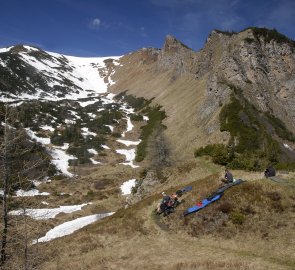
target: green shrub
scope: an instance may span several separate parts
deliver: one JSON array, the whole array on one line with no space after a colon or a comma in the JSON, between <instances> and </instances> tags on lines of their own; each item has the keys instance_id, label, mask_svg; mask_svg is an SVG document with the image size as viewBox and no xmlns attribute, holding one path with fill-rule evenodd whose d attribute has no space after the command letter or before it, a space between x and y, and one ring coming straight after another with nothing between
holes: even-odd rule
<instances>
[{"instance_id":1,"label":"green shrub","mask_svg":"<svg viewBox=\"0 0 295 270\"><path fill-rule=\"evenodd\" d=\"M245 215L238 211L235 211L230 214L230 219L232 222L233 223L238 225L242 225L245 221L246 218Z\"/></svg>"},{"instance_id":2,"label":"green shrub","mask_svg":"<svg viewBox=\"0 0 295 270\"><path fill-rule=\"evenodd\" d=\"M213 144L202 147L196 150L194 154L196 156L195 157L207 155L212 157L212 161L217 164L224 165L228 164L228 163L230 160L230 156L228 150L226 146L222 144Z\"/></svg>"},{"instance_id":3,"label":"green shrub","mask_svg":"<svg viewBox=\"0 0 295 270\"><path fill-rule=\"evenodd\" d=\"M155 106L157 107L147 108L146 111L148 114L149 120L148 120L146 125L142 127L141 128L141 133L140 137L141 141L139 145L137 147L137 151L135 161L138 162L142 161L146 156L147 152L147 149L148 141L153 132L158 128L163 127L161 128L166 128L163 124L162 126L162 122L166 117L165 111L161 111L161 107L159 106Z\"/></svg>"},{"instance_id":4,"label":"green shrub","mask_svg":"<svg viewBox=\"0 0 295 270\"><path fill-rule=\"evenodd\" d=\"M295 42L284 35L278 32L275 28L271 29L264 28L250 27L251 28L246 28L252 30L255 37L259 39L259 37L263 36L266 42L271 42L269 41L274 40L278 42L279 43L288 43L294 46L295 44Z\"/></svg>"},{"instance_id":5,"label":"green shrub","mask_svg":"<svg viewBox=\"0 0 295 270\"><path fill-rule=\"evenodd\" d=\"M143 116L139 114L135 114L131 115L130 119L132 120L130 121L143 121Z\"/></svg>"},{"instance_id":6,"label":"green shrub","mask_svg":"<svg viewBox=\"0 0 295 270\"><path fill-rule=\"evenodd\" d=\"M275 130L277 134L280 138L294 142L295 142L295 135L290 131L288 129L284 123L279 119L275 117L275 116L268 113L265 113L266 116Z\"/></svg>"},{"instance_id":7,"label":"green shrub","mask_svg":"<svg viewBox=\"0 0 295 270\"><path fill-rule=\"evenodd\" d=\"M132 95L127 95L126 92L128 91L125 91L119 94L114 98L119 99L120 99L127 103L133 108L137 111L142 109L150 104L151 100L147 100L141 97L136 97Z\"/></svg>"},{"instance_id":8,"label":"green shrub","mask_svg":"<svg viewBox=\"0 0 295 270\"><path fill-rule=\"evenodd\" d=\"M120 138L121 137L121 133L117 132L113 132L111 135L116 138Z\"/></svg>"}]
</instances>

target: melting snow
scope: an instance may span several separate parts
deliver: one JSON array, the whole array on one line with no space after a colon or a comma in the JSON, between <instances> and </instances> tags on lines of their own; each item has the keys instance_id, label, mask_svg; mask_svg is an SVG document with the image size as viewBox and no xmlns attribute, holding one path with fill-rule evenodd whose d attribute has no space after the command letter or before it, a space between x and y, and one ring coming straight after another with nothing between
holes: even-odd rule
<instances>
[{"instance_id":1,"label":"melting snow","mask_svg":"<svg viewBox=\"0 0 295 270\"><path fill-rule=\"evenodd\" d=\"M96 116L96 114L92 113L86 113L88 114L90 118L95 118Z\"/></svg>"},{"instance_id":2,"label":"melting snow","mask_svg":"<svg viewBox=\"0 0 295 270\"><path fill-rule=\"evenodd\" d=\"M71 155L66 154L63 150L57 149L52 149L51 148L50 153L53 159L52 162L62 173L70 177L73 177L74 175L68 171L68 161L71 159L77 159L77 158Z\"/></svg>"},{"instance_id":3,"label":"melting snow","mask_svg":"<svg viewBox=\"0 0 295 270\"><path fill-rule=\"evenodd\" d=\"M143 116L143 120L148 121L149 119L149 117L147 116Z\"/></svg>"},{"instance_id":4,"label":"melting snow","mask_svg":"<svg viewBox=\"0 0 295 270\"><path fill-rule=\"evenodd\" d=\"M81 210L81 208L89 204L85 203L80 205L61 206L57 208L53 208L33 209L24 209L16 210L9 212L9 214L14 215L25 215L29 216L34 219L39 220L45 220L54 218L60 213L70 213Z\"/></svg>"},{"instance_id":5,"label":"melting snow","mask_svg":"<svg viewBox=\"0 0 295 270\"><path fill-rule=\"evenodd\" d=\"M51 126L45 125L44 126L40 126L40 128L44 130L48 130L52 132L54 132L55 129Z\"/></svg>"},{"instance_id":6,"label":"melting snow","mask_svg":"<svg viewBox=\"0 0 295 270\"><path fill-rule=\"evenodd\" d=\"M96 155L99 153L94 149L88 149L88 152L92 154Z\"/></svg>"},{"instance_id":7,"label":"melting snow","mask_svg":"<svg viewBox=\"0 0 295 270\"><path fill-rule=\"evenodd\" d=\"M16 196L18 197L22 197L39 196L47 196L51 194L47 192L41 192L40 194L40 191L36 189L32 189L28 191L25 191L21 189L20 189L16 191Z\"/></svg>"},{"instance_id":8,"label":"melting snow","mask_svg":"<svg viewBox=\"0 0 295 270\"><path fill-rule=\"evenodd\" d=\"M127 146L134 145L138 145L141 141L142 140L136 141L131 141L119 139L117 141Z\"/></svg>"},{"instance_id":9,"label":"melting snow","mask_svg":"<svg viewBox=\"0 0 295 270\"><path fill-rule=\"evenodd\" d=\"M35 133L36 132L34 132L28 128L26 128L27 133L30 138L34 140L37 140L35 141L45 145L50 144L50 138L45 138L36 136Z\"/></svg>"},{"instance_id":10,"label":"melting snow","mask_svg":"<svg viewBox=\"0 0 295 270\"><path fill-rule=\"evenodd\" d=\"M130 180L129 180L123 183L120 188L121 188L121 190L123 194L123 195L127 195L131 194L132 188L133 187L134 187L136 183L136 179L132 179Z\"/></svg>"},{"instance_id":11,"label":"melting snow","mask_svg":"<svg viewBox=\"0 0 295 270\"><path fill-rule=\"evenodd\" d=\"M33 180L32 183L33 181L34 186L36 186L36 187L40 185L42 182L37 180Z\"/></svg>"},{"instance_id":12,"label":"melting snow","mask_svg":"<svg viewBox=\"0 0 295 270\"><path fill-rule=\"evenodd\" d=\"M125 132L123 132L122 137L125 137L125 133L126 133L132 130L134 126L131 121L130 117L127 117L127 128Z\"/></svg>"},{"instance_id":13,"label":"melting snow","mask_svg":"<svg viewBox=\"0 0 295 270\"><path fill-rule=\"evenodd\" d=\"M69 147L69 143L64 143L63 146L59 147L56 147L63 150L67 150Z\"/></svg>"},{"instance_id":14,"label":"melting snow","mask_svg":"<svg viewBox=\"0 0 295 270\"><path fill-rule=\"evenodd\" d=\"M133 162L135 158L135 149L129 149L131 150L123 149L119 149L115 151L120 154L125 155L126 159L127 162L122 163L120 163L124 165L128 165L132 167L132 168L136 168L140 166L138 166L133 164Z\"/></svg>"},{"instance_id":15,"label":"melting snow","mask_svg":"<svg viewBox=\"0 0 295 270\"><path fill-rule=\"evenodd\" d=\"M115 131L114 130L114 127L110 125L104 125L110 128L111 132Z\"/></svg>"},{"instance_id":16,"label":"melting snow","mask_svg":"<svg viewBox=\"0 0 295 270\"><path fill-rule=\"evenodd\" d=\"M40 51L36 48L25 45L23 47L28 50L33 51Z\"/></svg>"},{"instance_id":17,"label":"melting snow","mask_svg":"<svg viewBox=\"0 0 295 270\"><path fill-rule=\"evenodd\" d=\"M294 149L287 144L285 142L284 145L283 143L284 147L292 151L294 151Z\"/></svg>"},{"instance_id":18,"label":"melting snow","mask_svg":"<svg viewBox=\"0 0 295 270\"><path fill-rule=\"evenodd\" d=\"M107 149L111 149L106 145L101 145L102 148Z\"/></svg>"},{"instance_id":19,"label":"melting snow","mask_svg":"<svg viewBox=\"0 0 295 270\"><path fill-rule=\"evenodd\" d=\"M90 224L103 218L111 215L115 213L113 212L109 213L92 215L78 218L71 221L66 222L55 227L47 232L45 236L33 241L33 245L34 244L41 242L45 242L61 237L71 234L76 231Z\"/></svg>"},{"instance_id":20,"label":"melting snow","mask_svg":"<svg viewBox=\"0 0 295 270\"><path fill-rule=\"evenodd\" d=\"M81 107L85 107L89 105L93 104L98 101L96 100L92 100L90 101L78 101L78 103L79 103Z\"/></svg>"},{"instance_id":21,"label":"melting snow","mask_svg":"<svg viewBox=\"0 0 295 270\"><path fill-rule=\"evenodd\" d=\"M99 164L100 164L102 163L95 160L92 158L90 158L91 162L96 165Z\"/></svg>"},{"instance_id":22,"label":"melting snow","mask_svg":"<svg viewBox=\"0 0 295 270\"><path fill-rule=\"evenodd\" d=\"M82 135L85 139L85 137L89 136L93 135L91 136L96 136L97 134L93 132L90 132L88 128L87 127L84 127L80 129L84 132L82 132Z\"/></svg>"}]
</instances>

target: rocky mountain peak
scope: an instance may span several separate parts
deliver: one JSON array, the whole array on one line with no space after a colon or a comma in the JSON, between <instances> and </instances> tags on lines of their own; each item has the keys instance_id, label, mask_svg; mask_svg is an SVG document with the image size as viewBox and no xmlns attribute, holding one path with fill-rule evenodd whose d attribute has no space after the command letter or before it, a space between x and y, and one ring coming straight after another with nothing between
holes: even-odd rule
<instances>
[{"instance_id":1,"label":"rocky mountain peak","mask_svg":"<svg viewBox=\"0 0 295 270\"><path fill-rule=\"evenodd\" d=\"M171 35L167 35L165 40L163 48L163 52L168 53L178 53L184 50L191 50L190 48L178 40L173 36Z\"/></svg>"}]
</instances>

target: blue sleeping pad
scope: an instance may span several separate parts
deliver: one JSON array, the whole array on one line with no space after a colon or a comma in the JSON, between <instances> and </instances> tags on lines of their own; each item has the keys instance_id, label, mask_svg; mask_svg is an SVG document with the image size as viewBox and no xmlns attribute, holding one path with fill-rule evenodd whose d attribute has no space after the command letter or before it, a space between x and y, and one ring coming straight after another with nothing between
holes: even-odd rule
<instances>
[{"instance_id":1,"label":"blue sleeping pad","mask_svg":"<svg viewBox=\"0 0 295 270\"><path fill-rule=\"evenodd\" d=\"M223 193L219 193L221 194L216 194L210 201L208 198L204 199L200 203L189 208L185 211L183 215L185 216L192 213L196 212L202 209L211 203L218 200L222 197Z\"/></svg>"}]
</instances>

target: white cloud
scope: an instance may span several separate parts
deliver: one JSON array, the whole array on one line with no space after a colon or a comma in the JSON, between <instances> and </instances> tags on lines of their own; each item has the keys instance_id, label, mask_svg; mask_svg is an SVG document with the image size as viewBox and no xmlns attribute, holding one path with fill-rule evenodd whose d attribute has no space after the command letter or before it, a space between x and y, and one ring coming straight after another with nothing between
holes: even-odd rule
<instances>
[{"instance_id":1,"label":"white cloud","mask_svg":"<svg viewBox=\"0 0 295 270\"><path fill-rule=\"evenodd\" d=\"M140 35L145 38L146 36L147 38L147 34L144 27L140 27Z\"/></svg>"},{"instance_id":2,"label":"white cloud","mask_svg":"<svg viewBox=\"0 0 295 270\"><path fill-rule=\"evenodd\" d=\"M93 28L97 29L100 28L100 27L102 24L101 20L98 18L96 18L92 20L90 24L90 27Z\"/></svg>"}]
</instances>

